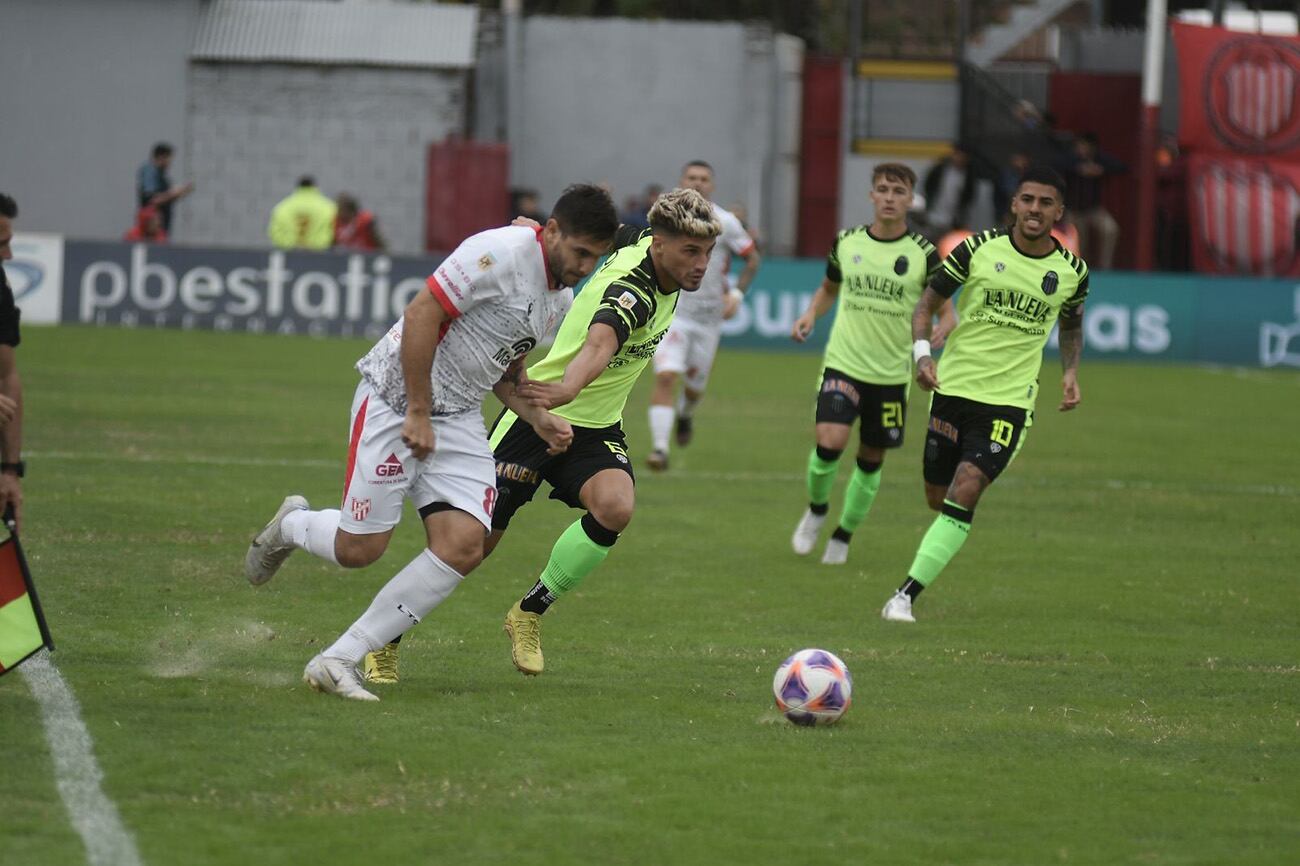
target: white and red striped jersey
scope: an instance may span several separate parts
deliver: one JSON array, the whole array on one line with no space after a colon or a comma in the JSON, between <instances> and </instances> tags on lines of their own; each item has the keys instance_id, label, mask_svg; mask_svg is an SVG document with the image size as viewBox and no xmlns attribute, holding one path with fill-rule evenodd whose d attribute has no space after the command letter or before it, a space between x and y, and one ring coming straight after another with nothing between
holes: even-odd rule
<instances>
[{"instance_id":1,"label":"white and red striped jersey","mask_svg":"<svg viewBox=\"0 0 1300 866\"><path fill-rule=\"evenodd\" d=\"M513 360L524 357L567 311L573 302L572 288L554 288L539 229L512 226L481 232L463 241L428 279L428 288L448 316L431 368L433 417L480 409L484 398ZM406 412L406 393L400 358L403 322L401 318L355 366L377 394L398 413Z\"/></svg>"},{"instance_id":2,"label":"white and red striped jersey","mask_svg":"<svg viewBox=\"0 0 1300 866\"><path fill-rule=\"evenodd\" d=\"M745 255L754 247L754 242L735 215L714 203L712 209L724 228L718 237L707 270L699 288L693 292L681 292L676 313L677 318L689 319L693 323L712 326L721 323L724 296L731 286L728 275L733 255Z\"/></svg>"}]
</instances>

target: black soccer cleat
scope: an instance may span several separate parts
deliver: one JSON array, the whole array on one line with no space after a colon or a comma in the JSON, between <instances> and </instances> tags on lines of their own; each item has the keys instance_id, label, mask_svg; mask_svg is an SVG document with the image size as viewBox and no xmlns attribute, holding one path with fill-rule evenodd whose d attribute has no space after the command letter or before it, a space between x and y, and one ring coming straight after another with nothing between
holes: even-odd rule
<instances>
[{"instance_id":1,"label":"black soccer cleat","mask_svg":"<svg viewBox=\"0 0 1300 866\"><path fill-rule=\"evenodd\" d=\"M679 416L676 421L675 435L676 443L679 447L684 447L690 444L693 433L693 419L690 417L681 417Z\"/></svg>"}]
</instances>

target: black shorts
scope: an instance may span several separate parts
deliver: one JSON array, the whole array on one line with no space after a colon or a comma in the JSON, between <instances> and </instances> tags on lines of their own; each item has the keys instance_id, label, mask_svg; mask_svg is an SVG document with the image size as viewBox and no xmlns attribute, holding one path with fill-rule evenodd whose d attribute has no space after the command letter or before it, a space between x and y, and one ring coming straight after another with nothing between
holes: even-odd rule
<instances>
[{"instance_id":1,"label":"black shorts","mask_svg":"<svg viewBox=\"0 0 1300 866\"><path fill-rule=\"evenodd\" d=\"M597 428L573 426L574 439L567 452L548 456L546 443L535 432L530 424L512 415L513 422L507 431L499 429L505 413L497 420L490 435L496 464L497 499L492 517L493 530L505 530L515 512L532 498L543 480L552 486L550 497L576 508L583 508L578 496L583 484L601 470L619 469L635 479L620 424Z\"/></svg>"},{"instance_id":2,"label":"black shorts","mask_svg":"<svg viewBox=\"0 0 1300 866\"><path fill-rule=\"evenodd\" d=\"M818 396L815 419L817 423L833 423L849 425L860 419L859 435L862 445L879 448L897 448L903 444L908 385L877 385L856 380L832 368L825 368Z\"/></svg>"},{"instance_id":3,"label":"black shorts","mask_svg":"<svg viewBox=\"0 0 1300 866\"><path fill-rule=\"evenodd\" d=\"M950 484L959 463L965 461L973 464L992 480L996 479L1008 466L1023 444L1033 416L1023 408L987 404L955 396L948 396L936 393L932 399L923 460L923 476L928 484L946 486Z\"/></svg>"}]
</instances>

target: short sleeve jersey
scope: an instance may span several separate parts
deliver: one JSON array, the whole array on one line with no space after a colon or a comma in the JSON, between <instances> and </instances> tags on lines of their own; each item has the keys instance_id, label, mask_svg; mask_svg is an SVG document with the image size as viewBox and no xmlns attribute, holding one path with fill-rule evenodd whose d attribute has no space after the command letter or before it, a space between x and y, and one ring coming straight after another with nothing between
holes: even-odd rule
<instances>
[{"instance_id":1,"label":"short sleeve jersey","mask_svg":"<svg viewBox=\"0 0 1300 866\"><path fill-rule=\"evenodd\" d=\"M1055 320L1080 314L1088 289L1088 269L1084 261L1056 243L1053 250L1039 257L1021 253L1008 233L999 230L982 232L969 238L950 254L930 285L942 296L951 297L960 286L962 290L957 307L959 323L947 342L937 367L941 393L989 404L1033 409L1036 397L1043 350Z\"/></svg>"},{"instance_id":2,"label":"short sleeve jersey","mask_svg":"<svg viewBox=\"0 0 1300 866\"><path fill-rule=\"evenodd\" d=\"M715 326L721 323L725 296L730 287L728 276L733 256L746 256L754 247L754 242L737 217L725 209L713 204L714 213L722 225L722 233L718 236L705 274L698 289L694 292L682 293L676 316L700 324Z\"/></svg>"},{"instance_id":3,"label":"short sleeve jersey","mask_svg":"<svg viewBox=\"0 0 1300 866\"><path fill-rule=\"evenodd\" d=\"M571 313L566 317L547 356L528 370L529 378L547 382L563 380L565 368L581 350L593 322L611 325L620 344L606 368L569 403L552 411L556 414L583 427L606 427L620 422L628 395L671 324L680 294L677 290L665 291L659 284L649 250L651 239L650 230L640 230L632 243L622 247L627 229L621 229L615 243L616 249L577 295Z\"/></svg>"},{"instance_id":4,"label":"short sleeve jersey","mask_svg":"<svg viewBox=\"0 0 1300 866\"><path fill-rule=\"evenodd\" d=\"M568 287L554 289L539 230L523 227L507 227L479 233L463 241L427 280L428 289L448 316L431 367L433 417L480 410L483 398L499 380L511 362L526 355L572 305L573 293ZM406 411L406 392L400 357L404 322L401 318L356 365L358 370L379 396L400 414Z\"/></svg>"},{"instance_id":5,"label":"short sleeve jersey","mask_svg":"<svg viewBox=\"0 0 1300 866\"><path fill-rule=\"evenodd\" d=\"M825 365L866 383L886 385L903 384L911 381L911 316L929 277L938 270L939 258L934 246L919 234L910 231L891 241L875 237L868 226L860 226L840 232L827 259L826 279L840 284L836 313L825 355Z\"/></svg>"}]
</instances>

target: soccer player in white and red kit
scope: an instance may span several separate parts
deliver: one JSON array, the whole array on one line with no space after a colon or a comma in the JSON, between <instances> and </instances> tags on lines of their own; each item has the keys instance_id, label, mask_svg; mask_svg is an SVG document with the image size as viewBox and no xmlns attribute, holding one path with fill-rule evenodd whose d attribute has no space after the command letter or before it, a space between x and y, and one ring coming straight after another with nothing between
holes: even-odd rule
<instances>
[{"instance_id":1,"label":"soccer player in white and red kit","mask_svg":"<svg viewBox=\"0 0 1300 866\"><path fill-rule=\"evenodd\" d=\"M693 414L704 393L720 340L721 323L735 314L760 265L761 259L753 240L735 215L712 202L715 175L709 163L697 160L684 165L679 186L696 190L712 203L714 214L722 226L703 281L697 291L682 294L674 320L654 357L655 384L648 413L653 447L646 464L654 471L668 468L669 438L676 424L676 441L681 447L689 444L693 430ZM745 265L734 286L730 284L729 272L733 256L744 258ZM674 401L677 376L685 378L681 398Z\"/></svg>"},{"instance_id":2,"label":"soccer player in white and red kit","mask_svg":"<svg viewBox=\"0 0 1300 866\"><path fill-rule=\"evenodd\" d=\"M311 510L303 496L289 496L249 548L245 563L247 578L256 585L268 581L294 549L301 548L344 567L365 567L383 555L408 498L417 508L426 527L428 547L382 588L366 612L341 637L308 663L303 678L314 689L352 699L379 700L363 686L357 666L365 654L385 647L431 612L481 560L497 494L495 464L481 415L484 396L491 390L557 452L566 449L573 436L568 422L519 398L513 391L524 357L567 311L573 300L572 286L589 274L610 245L617 228L616 210L608 194L593 185L567 188L543 228L505 227L470 236L441 264L398 322L356 365L362 376L352 406L348 463L341 509Z\"/></svg>"}]
</instances>

